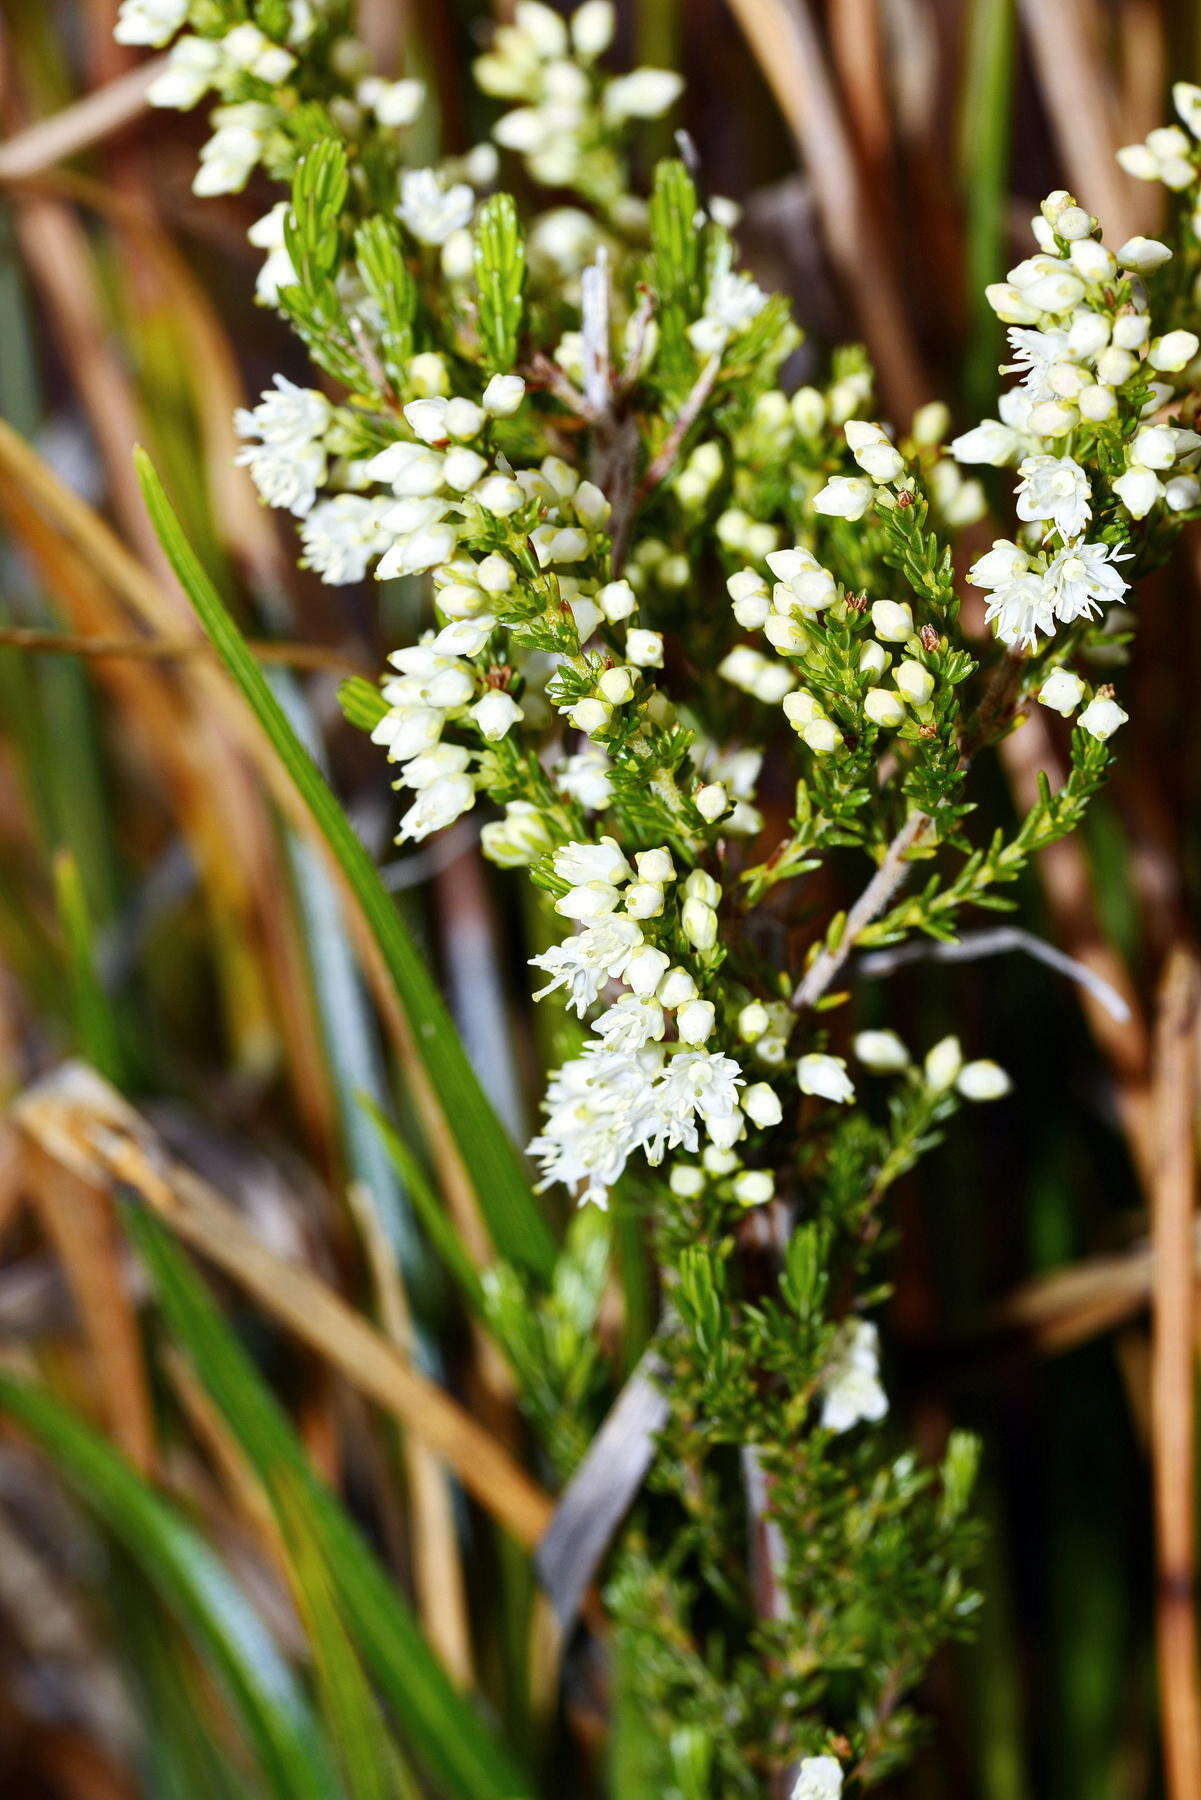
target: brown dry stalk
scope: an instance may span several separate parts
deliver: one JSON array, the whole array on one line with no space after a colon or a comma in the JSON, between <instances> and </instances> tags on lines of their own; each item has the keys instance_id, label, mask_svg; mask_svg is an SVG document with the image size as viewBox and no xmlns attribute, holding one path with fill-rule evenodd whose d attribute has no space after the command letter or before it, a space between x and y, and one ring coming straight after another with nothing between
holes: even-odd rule
<instances>
[{"instance_id":1,"label":"brown dry stalk","mask_svg":"<svg viewBox=\"0 0 1201 1800\"><path fill-rule=\"evenodd\" d=\"M805 163L812 186L831 260L854 305L878 373L888 412L898 419L908 419L926 397L921 361L892 266L835 95L823 49L805 0L729 0L730 7L747 37Z\"/></svg>"},{"instance_id":2,"label":"brown dry stalk","mask_svg":"<svg viewBox=\"0 0 1201 1800\"><path fill-rule=\"evenodd\" d=\"M528 1548L537 1542L553 1513L554 1503L498 1442L320 1278L268 1249L234 1206L188 1168L174 1160L151 1126L90 1068L75 1062L63 1066L24 1093L12 1110L17 1124L53 1158L92 1183L131 1189L185 1241L214 1263L359 1390L378 1403L447 1463L482 1506Z\"/></svg>"},{"instance_id":3,"label":"brown dry stalk","mask_svg":"<svg viewBox=\"0 0 1201 1800\"><path fill-rule=\"evenodd\" d=\"M0 149L0 183L26 180L112 135L145 113L147 90L164 68L167 58L161 55L139 64L136 68L64 108L16 133Z\"/></svg>"},{"instance_id":4,"label":"brown dry stalk","mask_svg":"<svg viewBox=\"0 0 1201 1800\"><path fill-rule=\"evenodd\" d=\"M454 1498L443 1464L409 1432L402 1443L407 1480L413 1580L422 1619L432 1643L448 1673L465 1690L475 1685L466 1585L454 1519ZM370 1193L360 1183L352 1183L347 1193L359 1230L375 1290L380 1319L386 1336L406 1357L411 1356L413 1337L411 1315L402 1275Z\"/></svg>"},{"instance_id":5,"label":"brown dry stalk","mask_svg":"<svg viewBox=\"0 0 1201 1800\"><path fill-rule=\"evenodd\" d=\"M110 1192L49 1157L38 1143L23 1137L25 1182L55 1253L65 1273L86 1339L89 1375L100 1412L116 1444L137 1469L147 1474L155 1463L155 1436L150 1395L134 1301L123 1265L124 1244Z\"/></svg>"},{"instance_id":6,"label":"brown dry stalk","mask_svg":"<svg viewBox=\"0 0 1201 1800\"><path fill-rule=\"evenodd\" d=\"M1118 143L1114 105L1114 86L1101 54L1104 26L1096 0L1019 0L1022 20L1066 178L1083 205L1100 218L1111 241L1120 243L1146 225L1147 201L1142 185L1124 177L1113 159Z\"/></svg>"},{"instance_id":7,"label":"brown dry stalk","mask_svg":"<svg viewBox=\"0 0 1201 1800\"><path fill-rule=\"evenodd\" d=\"M0 648L32 653L170 660L217 654L207 639L188 636L108 636L33 628L0 626ZM246 644L260 663L342 674L366 674L366 664L349 653L331 647L290 642L248 639Z\"/></svg>"},{"instance_id":8,"label":"brown dry stalk","mask_svg":"<svg viewBox=\"0 0 1201 1800\"><path fill-rule=\"evenodd\" d=\"M1197 1166L1195 1137L1198 1091L1198 1025L1201 1014L1201 972L1194 951L1180 945L1171 953L1161 985L1156 1025L1153 1093L1156 1148L1152 1204L1153 1286L1152 1424L1158 1585L1156 1623L1164 1765L1168 1800L1196 1800L1201 1793L1201 1685L1196 1614L1195 1477L1195 1286L1193 1258Z\"/></svg>"}]
</instances>

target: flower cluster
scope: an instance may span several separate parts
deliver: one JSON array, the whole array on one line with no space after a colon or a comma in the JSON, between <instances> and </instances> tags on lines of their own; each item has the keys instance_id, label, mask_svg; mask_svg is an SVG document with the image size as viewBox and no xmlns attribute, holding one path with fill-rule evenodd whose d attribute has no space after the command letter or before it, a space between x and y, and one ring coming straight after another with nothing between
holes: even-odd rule
<instances>
[{"instance_id":1,"label":"flower cluster","mask_svg":"<svg viewBox=\"0 0 1201 1800\"><path fill-rule=\"evenodd\" d=\"M681 1536L671 1554L712 1573L742 1528L707 1460L754 1428L781 1522L807 1539L780 1578L807 1613L806 1680L772 1686L773 1751L800 1769L796 1800L835 1800L848 1740L856 1754L916 1679L933 1643L964 1628L965 1509L975 1455L957 1439L934 1484L885 1448L876 1252L887 1195L963 1102L1001 1101L1009 1077L947 1037L916 1060L892 1030L851 1027L857 952L915 933L952 937L972 905L996 905L1039 848L1076 827L1110 764L1108 741L1126 716L1109 681L1133 586L1201 506L1195 235L1105 248L1096 222L1066 193L1052 194L1033 223L1037 249L988 294L1010 334L1015 381L990 419L951 439L947 409L931 404L897 432L875 418L872 373L859 349L837 350L826 383L786 391L782 373L800 337L784 303L738 266L730 206L703 198L681 161L660 163L649 197L632 192L623 152L630 128L671 106L680 82L661 70L609 71L612 6L588 0L568 19L536 0L520 0L475 67L484 94L505 103L489 145L432 167L407 167L403 136L422 102L419 84L376 75L337 7L275 6L275 37L220 0L122 0L123 41L175 45L154 97L173 106L218 97L197 191L231 191L261 164L290 190L250 234L265 255L257 294L293 322L321 374L310 389L283 380L237 419L243 462L264 501L296 516L304 562L330 583L419 579L429 612L377 684L347 683L345 710L384 750L408 799L398 838L417 842L479 808L482 851L500 869L522 869L544 897L537 998L568 1013L531 1151L544 1180L584 1202L646 1205L672 1306L666 1341ZM971 846L971 767L1038 704L1072 722L1070 774L1006 831ZM888 1622L890 1655L847 1662L853 1620L892 1604L886 1579L864 1595L805 1588L845 1569L851 1522L869 1494L917 1559L920 1606ZM649 1579L616 1592L622 1625L671 1663L654 1705L668 1719L683 1692L699 1708L696 1663L662 1650L665 1607L686 1644L696 1600L686 1582L648 1603ZM1123 159L1169 184L1190 218L1201 177L1201 93L1177 89L1182 121ZM956 535L986 514L977 465L1015 470L1014 524L965 570L993 633L963 628ZM498 178L496 147L518 154L551 203L522 225ZM737 1618L730 1631L788 1669L787 1627ZM754 1708L720 1707L711 1728L737 1764ZM766 1296L745 1252L757 1228L776 1246ZM838 891L856 855L863 866L858 899ZM735 1605L724 1573L704 1604ZM858 1070L889 1080L886 1110ZM823 1654L846 1678L822 1685ZM903 892L918 857L929 879Z\"/></svg>"}]
</instances>

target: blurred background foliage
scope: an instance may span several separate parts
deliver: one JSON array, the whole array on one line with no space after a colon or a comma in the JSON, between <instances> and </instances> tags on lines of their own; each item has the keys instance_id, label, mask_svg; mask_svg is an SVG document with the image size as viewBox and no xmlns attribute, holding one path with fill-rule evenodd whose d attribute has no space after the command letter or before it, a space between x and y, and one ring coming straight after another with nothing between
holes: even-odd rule
<instances>
[{"instance_id":1,"label":"blurred background foliage","mask_svg":"<svg viewBox=\"0 0 1201 1800\"><path fill-rule=\"evenodd\" d=\"M528 1561L558 1475L573 1464L645 1341L653 1305L637 1218L617 1216L608 1277L604 1227L546 1212L554 1234L532 1257L554 1286L535 1309L493 1220L481 1219L372 948L209 655L150 529L130 451L147 445L216 588L256 644L271 692L330 776L441 982L485 1091L520 1138L547 1046L525 1000L523 890L481 864L469 825L393 861L387 768L339 718L337 679L374 669L419 616L415 591L329 589L304 577L232 460L232 409L279 370L304 381L303 353L254 298L246 231L268 193L198 202L190 191L202 119L145 113L146 64L112 42L116 0L2 0L0 209L0 1032L0 1545L0 1789L6 1797L449 1795L485 1800L602 1786L605 1709L614 1722L619 1800L641 1800L636 1679L605 1667L602 1640L558 1646ZM1026 957L909 965L888 976L887 1020L920 1045L950 1029L1016 1073L1014 1096L964 1119L903 1193L891 1315L895 1387L931 1455L954 1421L984 1434L987 1604L978 1646L945 1659L928 1687L932 1744L896 1791L937 1800L1132 1800L1164 1791L1157 1689L1149 1215L1170 1059L1155 1056L1157 993L1169 949L1189 942L1197 889L1201 735L1197 539L1144 591L1118 771L1084 835L1047 852L1023 899L1026 922L1128 996L1129 1023ZM1103 218L1109 242L1153 226L1160 193L1122 178L1111 152L1167 118L1169 78L1201 79L1201 6L1168 0L619 0L621 56L685 70L683 114L707 185L743 204L742 244L756 276L789 292L807 334L794 377L820 370L832 344L861 334L877 364L886 415L941 395L962 429L992 404L1003 347L980 290L1027 250L1029 213L1061 183ZM421 154L461 151L488 128L464 75L493 11L470 0L360 0L361 29L384 63L426 78L436 101ZM986 804L1002 819L1031 791L1040 750L1020 734ZM138 1109L128 1114L91 1078L61 1070L82 1057ZM883 982L863 983L862 1019L884 1018ZM108 640L69 655L46 634Z\"/></svg>"}]
</instances>

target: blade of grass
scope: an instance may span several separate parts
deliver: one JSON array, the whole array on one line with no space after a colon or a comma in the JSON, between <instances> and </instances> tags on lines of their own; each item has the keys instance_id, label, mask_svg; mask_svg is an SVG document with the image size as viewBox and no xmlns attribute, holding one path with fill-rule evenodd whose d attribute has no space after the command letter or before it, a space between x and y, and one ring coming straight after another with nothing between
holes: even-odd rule
<instances>
[{"instance_id":1,"label":"blade of grass","mask_svg":"<svg viewBox=\"0 0 1201 1800\"><path fill-rule=\"evenodd\" d=\"M410 1800L416 1790L388 1736L377 1702L346 1631L324 1559L309 1522L305 1486L282 1470L276 1481L276 1499L288 1547L288 1561L294 1596L311 1645L321 1706L344 1773L348 1800Z\"/></svg>"},{"instance_id":2,"label":"blade of grass","mask_svg":"<svg viewBox=\"0 0 1201 1800\"><path fill-rule=\"evenodd\" d=\"M269 1249L235 1208L202 1179L173 1159L159 1137L121 1097L83 1064L67 1065L26 1092L13 1108L14 1120L51 1155L87 1179L123 1186L142 1198L172 1229L261 1301L268 1311L444 1458L483 1507L527 1547L535 1543L553 1511L553 1503L494 1437L384 1339L367 1320L313 1273Z\"/></svg>"},{"instance_id":3,"label":"blade of grass","mask_svg":"<svg viewBox=\"0 0 1201 1800\"><path fill-rule=\"evenodd\" d=\"M76 1040L81 1054L107 1078L120 1086L124 1071L114 1016L96 969L92 926L77 862L69 850L62 849L54 857L53 870L58 913L65 941Z\"/></svg>"},{"instance_id":4,"label":"blade of grass","mask_svg":"<svg viewBox=\"0 0 1201 1800\"><path fill-rule=\"evenodd\" d=\"M460 1287L474 1313L483 1317L484 1297L480 1276L414 1152L389 1121L372 1095L363 1092L359 1097L360 1104L371 1120L387 1153L398 1173L431 1244L445 1267Z\"/></svg>"},{"instance_id":5,"label":"blade of grass","mask_svg":"<svg viewBox=\"0 0 1201 1800\"><path fill-rule=\"evenodd\" d=\"M186 1257L153 1214L133 1208L126 1215L172 1333L270 1493L283 1473L303 1487L307 1520L321 1549L350 1629L370 1667L374 1681L411 1737L415 1753L447 1791L466 1800L510 1800L529 1791L526 1783L456 1690L431 1652L409 1610L334 1497L313 1478L291 1426L218 1311Z\"/></svg>"},{"instance_id":6,"label":"blade of grass","mask_svg":"<svg viewBox=\"0 0 1201 1800\"><path fill-rule=\"evenodd\" d=\"M545 1279L554 1264L554 1241L532 1198L514 1147L497 1119L464 1052L446 1008L373 864L337 799L294 732L212 584L190 549L149 459L139 451L136 465L152 523L172 566L199 619L314 818L366 916L413 1031L415 1048L433 1087L499 1251Z\"/></svg>"},{"instance_id":7,"label":"blade of grass","mask_svg":"<svg viewBox=\"0 0 1201 1800\"><path fill-rule=\"evenodd\" d=\"M0 1409L39 1442L63 1477L115 1535L190 1632L234 1700L274 1796L281 1800L329 1800L339 1791L324 1743L292 1677L256 1614L213 1555L170 1506L107 1444L47 1391L0 1370Z\"/></svg>"},{"instance_id":8,"label":"blade of grass","mask_svg":"<svg viewBox=\"0 0 1201 1800\"><path fill-rule=\"evenodd\" d=\"M965 283L970 311L969 347L963 373L964 398L970 418L991 410L995 398L1002 329L984 295L987 284L997 281L1004 266L1013 90L1015 37L1013 0L974 0L969 12L960 137L960 186L967 217Z\"/></svg>"}]
</instances>

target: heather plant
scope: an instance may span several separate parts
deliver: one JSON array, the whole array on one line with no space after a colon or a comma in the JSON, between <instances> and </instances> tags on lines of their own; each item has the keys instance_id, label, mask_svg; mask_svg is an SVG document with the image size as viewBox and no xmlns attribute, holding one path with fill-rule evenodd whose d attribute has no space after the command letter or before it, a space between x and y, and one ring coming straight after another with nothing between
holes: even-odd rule
<instances>
[{"instance_id":1,"label":"heather plant","mask_svg":"<svg viewBox=\"0 0 1201 1800\"><path fill-rule=\"evenodd\" d=\"M243 461L266 504L295 515L301 562L327 582L421 581L429 627L393 651L379 683L347 682L343 709L393 766L399 844L418 844L472 814L488 859L536 888L542 916L530 961L557 1051L528 1153L544 1193L580 1204L550 1283L501 1256L485 1274L481 1305L514 1370L547 1464L564 1483L584 1459L610 1379L597 1336L612 1220L631 1221L653 1241L661 1301L653 1375L668 1400L646 1487L606 1566L605 1603L666 1792L826 1799L870 1790L906 1762L921 1722L913 1696L937 1649L973 1630L977 1440L953 1431L937 1465L907 1449L889 1411L878 1315L888 1293L892 1186L938 1143L955 1110L1001 1099L1010 1083L981 1042L914 1045L859 1015L855 959L908 938L954 939L981 909L1003 910L1036 852L1079 827L1111 764L1132 592L1201 507L1195 414L1201 89L1176 87L1180 121L1122 155L1131 175L1164 181L1180 200L1170 242L1138 237L1114 248L1068 192L1051 193L1032 223L1034 248L987 297L1009 332L1012 360L998 415L952 438L944 406L882 425L864 352L839 348L823 385L789 386L799 335L787 307L738 266L736 207L710 194L687 144L638 191L629 153L681 90L670 71L609 68L612 7L590 0L569 17L521 0L474 67L497 112L490 143L430 167L415 167L406 146L425 99L420 82L378 77L339 0L123 0L117 36L171 49L150 98L168 108L216 102L194 187L201 196L237 192L262 167L284 194L250 234L264 256L256 294L291 321L318 372L304 388L283 377L237 420ZM1070 722L1070 772L1007 831L976 832L978 765L1038 706Z\"/></svg>"}]
</instances>

